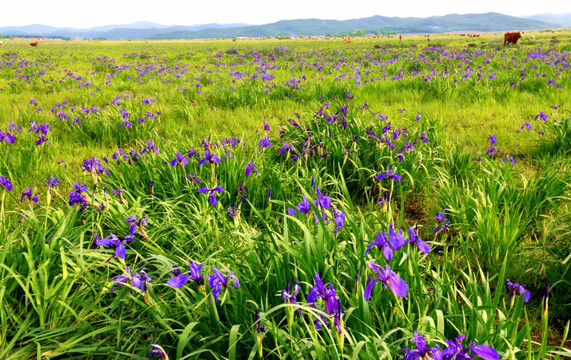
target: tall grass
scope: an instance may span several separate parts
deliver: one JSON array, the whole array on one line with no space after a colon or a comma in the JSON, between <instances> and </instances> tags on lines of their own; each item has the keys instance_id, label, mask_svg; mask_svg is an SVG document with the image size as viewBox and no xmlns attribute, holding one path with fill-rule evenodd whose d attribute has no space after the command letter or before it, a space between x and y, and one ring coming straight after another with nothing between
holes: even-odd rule
<instances>
[{"instance_id":1,"label":"tall grass","mask_svg":"<svg viewBox=\"0 0 571 360\"><path fill-rule=\"evenodd\" d=\"M68 45L73 60L58 56L55 43L33 55L20 48L2 57L0 86L9 89L19 108L0 127L6 133L12 120L23 128L14 143L1 142L0 174L15 183L12 192L2 185L0 251L0 358L148 358L152 344L160 344L173 359L311 358L399 358L417 331L433 346L465 334L467 340L494 347L502 358L561 358L570 354L566 341L568 329L568 283L569 160L565 155L565 121L560 117L569 102L550 84L526 77L513 89L510 83L522 76L504 68L531 53L526 50L469 49L465 47L373 47L372 39L341 50L329 43L289 42L262 42L238 47L227 41L193 43L190 53L185 42ZM492 97L502 113L510 113L509 97L526 97L539 89L546 95L517 114L483 125L481 113L458 144L456 114L461 103L474 113L489 110ZM408 240L411 227L431 246L430 254L407 242L389 261L381 249L368 245L393 227ZM363 295L374 272L369 262L389 266L408 286L407 296L399 297L378 281L368 302ZM175 263L187 275L189 260L203 265L204 284L189 280L179 289L168 285ZM333 290L341 311L333 315L324 300L308 300L317 276ZM55 68L37 76L35 63L26 68L30 83L18 77L10 61L30 56ZM563 106L547 120L533 123L545 135L513 131L554 102ZM555 76L563 91L569 87L568 72L554 73L547 64L560 54L542 54L548 58L529 60L549 76ZM465 58L474 73L464 81L461 74L445 73L439 62L456 63L451 54ZM485 127L495 128L500 152L489 157L484 155ZM38 134L30 130L30 121L51 124L48 143L37 147ZM526 283L532 299L506 294L507 281ZM219 289L208 280L215 268L232 277ZM102 245L114 233L126 248L124 257L111 245ZM444 210L449 230L433 231L440 223L433 217ZM83 160L99 161L109 173L86 169ZM28 185L39 198L37 203L19 196ZM286 287L292 295L297 281L300 290L295 300L282 301ZM63 182L49 189L45 182L53 174ZM548 282L551 287L550 307L541 297ZM128 221L133 217L149 221L133 227ZM189 162L172 164L178 151ZM69 205L74 194L86 203ZM8 113L7 100L0 100L0 109ZM515 154L515 165L501 159ZM478 82L478 65L487 65ZM220 160L205 161L207 151ZM72 64L79 70L58 73Z\"/></svg>"}]
</instances>

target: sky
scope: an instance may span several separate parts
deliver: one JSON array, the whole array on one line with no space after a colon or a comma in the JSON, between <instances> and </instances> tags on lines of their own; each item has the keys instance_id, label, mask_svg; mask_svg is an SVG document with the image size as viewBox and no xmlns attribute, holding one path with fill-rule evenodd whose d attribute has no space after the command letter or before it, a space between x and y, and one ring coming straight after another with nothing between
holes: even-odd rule
<instances>
[{"instance_id":1,"label":"sky","mask_svg":"<svg viewBox=\"0 0 571 360\"><path fill-rule=\"evenodd\" d=\"M39 24L61 27L87 28L96 26L129 24L140 21L147 21L167 25L193 25L213 23L226 24L236 23L257 24L265 24L283 20L313 18L343 20L368 17L374 15L406 17L426 17L439 15L495 12L515 16L525 16L543 13L571 13L571 1L567 0L500 0L389 0L353 0L349 1L329 0L285 0L280 1L260 0L101 0L94 1L75 0L21 0L17 1L2 1L0 8L0 27Z\"/></svg>"}]
</instances>

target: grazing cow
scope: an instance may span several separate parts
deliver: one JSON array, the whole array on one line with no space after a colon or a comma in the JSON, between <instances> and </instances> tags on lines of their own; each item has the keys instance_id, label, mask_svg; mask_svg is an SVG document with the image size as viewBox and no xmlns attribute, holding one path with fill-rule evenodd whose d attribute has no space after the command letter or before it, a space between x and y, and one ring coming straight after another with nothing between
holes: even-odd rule
<instances>
[{"instance_id":1,"label":"grazing cow","mask_svg":"<svg viewBox=\"0 0 571 360\"><path fill-rule=\"evenodd\" d=\"M34 42L29 44L32 46L33 47L38 47L38 42Z\"/></svg>"},{"instance_id":2,"label":"grazing cow","mask_svg":"<svg viewBox=\"0 0 571 360\"><path fill-rule=\"evenodd\" d=\"M5 42L4 41L0 41L0 46L6 45L5 44Z\"/></svg>"},{"instance_id":3,"label":"grazing cow","mask_svg":"<svg viewBox=\"0 0 571 360\"><path fill-rule=\"evenodd\" d=\"M511 43L515 45L516 44L517 44L518 39L523 37L523 32L521 31L519 32L506 32L504 35L504 41L503 45L509 44Z\"/></svg>"}]
</instances>

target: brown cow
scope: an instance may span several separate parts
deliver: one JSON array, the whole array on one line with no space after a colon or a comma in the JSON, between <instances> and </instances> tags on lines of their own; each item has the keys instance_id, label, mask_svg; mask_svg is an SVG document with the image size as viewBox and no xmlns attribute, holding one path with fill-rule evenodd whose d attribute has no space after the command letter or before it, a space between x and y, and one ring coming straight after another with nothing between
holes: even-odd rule
<instances>
[{"instance_id":1,"label":"brown cow","mask_svg":"<svg viewBox=\"0 0 571 360\"><path fill-rule=\"evenodd\" d=\"M523 37L523 32L521 31L519 32L506 32L504 35L504 41L503 45L509 44L511 43L515 45L516 44L517 44L518 39Z\"/></svg>"},{"instance_id":2,"label":"brown cow","mask_svg":"<svg viewBox=\"0 0 571 360\"><path fill-rule=\"evenodd\" d=\"M36 47L38 46L38 42L37 42L30 43L31 46Z\"/></svg>"}]
</instances>

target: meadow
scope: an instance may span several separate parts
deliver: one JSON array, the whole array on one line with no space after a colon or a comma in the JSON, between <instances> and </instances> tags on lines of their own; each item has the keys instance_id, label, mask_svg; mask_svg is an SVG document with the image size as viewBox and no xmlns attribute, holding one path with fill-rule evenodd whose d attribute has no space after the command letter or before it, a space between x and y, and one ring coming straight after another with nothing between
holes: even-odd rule
<instances>
[{"instance_id":1,"label":"meadow","mask_svg":"<svg viewBox=\"0 0 571 360\"><path fill-rule=\"evenodd\" d=\"M27 43L7 40L0 52L0 359L561 359L571 357L570 327L571 283L571 30L531 32L515 46L502 47L502 34L487 33L475 39L457 34L370 38L216 40L43 42L35 49Z\"/></svg>"}]
</instances>

